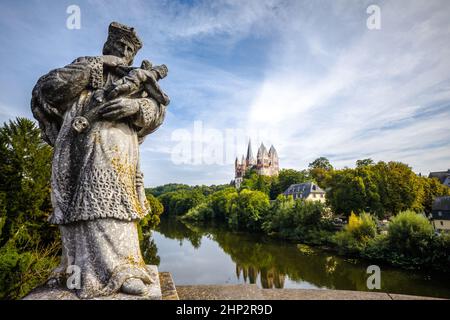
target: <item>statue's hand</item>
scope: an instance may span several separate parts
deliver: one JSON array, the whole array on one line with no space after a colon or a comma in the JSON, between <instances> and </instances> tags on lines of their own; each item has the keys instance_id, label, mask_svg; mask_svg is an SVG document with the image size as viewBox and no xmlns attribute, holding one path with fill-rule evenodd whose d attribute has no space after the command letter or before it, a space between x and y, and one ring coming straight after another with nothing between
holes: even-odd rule
<instances>
[{"instance_id":1,"label":"statue's hand","mask_svg":"<svg viewBox=\"0 0 450 320\"><path fill-rule=\"evenodd\" d=\"M135 99L127 98L120 98L108 102L101 106L99 110L99 114L105 119L113 121L118 120L135 115L139 110L139 100Z\"/></svg>"}]
</instances>

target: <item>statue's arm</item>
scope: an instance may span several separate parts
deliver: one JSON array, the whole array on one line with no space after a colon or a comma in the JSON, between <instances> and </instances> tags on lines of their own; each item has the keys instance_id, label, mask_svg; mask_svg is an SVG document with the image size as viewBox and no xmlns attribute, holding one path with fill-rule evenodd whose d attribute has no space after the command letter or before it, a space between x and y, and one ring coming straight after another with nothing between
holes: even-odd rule
<instances>
[{"instance_id":1,"label":"statue's arm","mask_svg":"<svg viewBox=\"0 0 450 320\"><path fill-rule=\"evenodd\" d=\"M102 86L103 78L103 64L100 57L83 57L77 59L72 63L64 67L53 70L39 79L35 87L35 91L48 103L59 110L64 109L64 105L80 96L82 91L88 88L96 89Z\"/></svg>"},{"instance_id":2,"label":"statue's arm","mask_svg":"<svg viewBox=\"0 0 450 320\"><path fill-rule=\"evenodd\" d=\"M134 125L138 128L138 136L141 142L145 136L155 131L163 122L165 117L166 111L166 106L159 103L153 98L138 98L139 106L139 110L135 116L133 120Z\"/></svg>"},{"instance_id":3,"label":"statue's arm","mask_svg":"<svg viewBox=\"0 0 450 320\"><path fill-rule=\"evenodd\" d=\"M103 65L107 63L108 56L101 56L99 57L82 57L75 60L70 64L64 67L53 70L39 79L33 90L32 96L31 107L34 116L38 121L43 133L44 140L53 145L57 137L65 112L80 96L83 91L87 89L95 89L103 87Z\"/></svg>"}]
</instances>

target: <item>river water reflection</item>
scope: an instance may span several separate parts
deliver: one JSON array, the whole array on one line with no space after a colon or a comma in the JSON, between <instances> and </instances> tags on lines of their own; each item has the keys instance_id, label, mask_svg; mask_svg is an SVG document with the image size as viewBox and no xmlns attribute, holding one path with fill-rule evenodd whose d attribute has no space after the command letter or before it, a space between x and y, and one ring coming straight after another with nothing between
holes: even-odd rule
<instances>
[{"instance_id":1,"label":"river water reflection","mask_svg":"<svg viewBox=\"0 0 450 320\"><path fill-rule=\"evenodd\" d=\"M223 284L254 283L263 288L314 288L367 291L366 280L369 275L365 272L370 262L343 258L332 253L313 248L312 252L301 250L298 245L262 236L245 233L236 233L216 227L201 227L185 224L173 219L163 219L157 230L153 232L153 250L157 250L160 271L170 271L177 285L196 284ZM381 266L381 291L385 292L450 298L450 276L441 274L429 274Z\"/></svg>"}]
</instances>

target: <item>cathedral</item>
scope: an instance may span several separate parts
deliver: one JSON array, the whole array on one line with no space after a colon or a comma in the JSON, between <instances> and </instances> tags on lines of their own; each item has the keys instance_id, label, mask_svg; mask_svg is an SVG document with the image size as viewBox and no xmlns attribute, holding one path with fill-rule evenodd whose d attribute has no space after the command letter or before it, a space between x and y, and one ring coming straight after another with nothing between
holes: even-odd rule
<instances>
[{"instance_id":1,"label":"cathedral","mask_svg":"<svg viewBox=\"0 0 450 320\"><path fill-rule=\"evenodd\" d=\"M234 183L237 189L239 188L242 182L244 176L247 171L251 169L255 169L258 174L268 176L274 176L278 175L279 171L279 161L277 153L273 145L270 148L268 152L266 148L262 142L258 150L256 160L253 156L251 141L249 141L246 157L242 156L240 163L238 158L236 158L235 163L235 178Z\"/></svg>"}]
</instances>

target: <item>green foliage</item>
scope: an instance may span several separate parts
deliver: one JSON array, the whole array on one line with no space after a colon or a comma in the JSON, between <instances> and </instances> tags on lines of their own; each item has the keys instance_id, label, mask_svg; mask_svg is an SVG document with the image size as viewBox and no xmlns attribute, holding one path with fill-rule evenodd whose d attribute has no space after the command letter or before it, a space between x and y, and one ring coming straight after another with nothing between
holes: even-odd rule
<instances>
[{"instance_id":1,"label":"green foliage","mask_svg":"<svg viewBox=\"0 0 450 320\"><path fill-rule=\"evenodd\" d=\"M309 164L308 168L311 170L316 169L321 169L328 170L328 171L333 169L333 167L330 162L326 157L321 157L319 158L318 158Z\"/></svg>"},{"instance_id":2,"label":"green foliage","mask_svg":"<svg viewBox=\"0 0 450 320\"><path fill-rule=\"evenodd\" d=\"M261 220L269 209L270 205L268 195L260 191L255 191L243 189L239 194L232 205L230 215L228 218L228 223L232 228L252 231L256 231L260 230L261 224Z\"/></svg>"},{"instance_id":3,"label":"green foliage","mask_svg":"<svg viewBox=\"0 0 450 320\"><path fill-rule=\"evenodd\" d=\"M426 255L426 252L434 232L431 224L425 216L416 213L412 211L404 211L393 218L388 227L388 237L390 248L398 252L409 256L418 257Z\"/></svg>"},{"instance_id":4,"label":"green foliage","mask_svg":"<svg viewBox=\"0 0 450 320\"><path fill-rule=\"evenodd\" d=\"M340 251L346 253L358 253L366 247L370 240L374 239L377 233L377 228L375 219L369 214L364 212L357 216L353 213L352 213L349 219L349 223L345 226L343 230L339 232L334 235L333 240L337 245Z\"/></svg>"},{"instance_id":5,"label":"green foliage","mask_svg":"<svg viewBox=\"0 0 450 320\"><path fill-rule=\"evenodd\" d=\"M396 217L393 217L389 225L387 234L377 236L371 241L361 253L363 257L373 260L377 260L405 268L412 269L433 269L447 271L450 261L450 235L435 235L431 223L424 216L413 211L400 212Z\"/></svg>"},{"instance_id":6,"label":"green foliage","mask_svg":"<svg viewBox=\"0 0 450 320\"><path fill-rule=\"evenodd\" d=\"M164 209L163 205L161 203L156 197L151 194L147 194L147 200L149 204L151 211L151 212L140 221L139 225L143 228L153 229L159 224L160 220L160 215L163 213Z\"/></svg>"},{"instance_id":7,"label":"green foliage","mask_svg":"<svg viewBox=\"0 0 450 320\"><path fill-rule=\"evenodd\" d=\"M147 188L145 189L146 195L151 194L156 197L158 197L162 195L163 194L171 192L183 190L188 190L192 188L190 186L185 184L181 184L171 183L172 184L167 184L160 186L159 186L152 188Z\"/></svg>"},{"instance_id":8,"label":"green foliage","mask_svg":"<svg viewBox=\"0 0 450 320\"><path fill-rule=\"evenodd\" d=\"M311 244L326 244L329 240L331 233L331 227L330 223L324 216L326 209L322 203L315 201L306 201L301 199L293 200L292 196L286 197L280 195L274 202L268 215L266 215L262 228L268 235L276 235L283 238L300 241Z\"/></svg>"},{"instance_id":9,"label":"green foliage","mask_svg":"<svg viewBox=\"0 0 450 320\"><path fill-rule=\"evenodd\" d=\"M52 269L58 265L59 259L57 256L60 248L58 243L43 247L37 247L33 250L21 251L13 241L10 241L0 249L0 299L18 299L22 298L37 286L45 282Z\"/></svg>"},{"instance_id":10,"label":"green foliage","mask_svg":"<svg viewBox=\"0 0 450 320\"><path fill-rule=\"evenodd\" d=\"M450 188L440 182L437 178L417 177L417 186L416 184L417 192L417 197L415 202L412 208L415 211L420 212L422 211L428 214L432 212L432 203L436 197L445 196L450 196Z\"/></svg>"},{"instance_id":11,"label":"green foliage","mask_svg":"<svg viewBox=\"0 0 450 320\"><path fill-rule=\"evenodd\" d=\"M201 192L199 189L193 188L195 189L180 190L166 193L159 196L158 199L162 204L165 210L165 214L170 215L181 216L185 214L192 208L203 202L205 200L205 196Z\"/></svg>"},{"instance_id":12,"label":"green foliage","mask_svg":"<svg viewBox=\"0 0 450 320\"><path fill-rule=\"evenodd\" d=\"M23 237L24 242L18 245L27 245L31 247L41 244L50 244L56 236L56 228L50 226L47 222L47 217L51 211L50 190L50 184L52 149L40 140L40 131L32 121L24 118L18 118L0 128L0 195L0 215L3 225L0 242L0 246L5 244L11 236L15 234L20 227L26 225L27 235Z\"/></svg>"},{"instance_id":13,"label":"green foliage","mask_svg":"<svg viewBox=\"0 0 450 320\"><path fill-rule=\"evenodd\" d=\"M187 220L201 222L211 221L213 216L215 212L212 209L211 202L207 201L201 203L195 207L191 208L183 217L183 220Z\"/></svg>"},{"instance_id":14,"label":"green foliage","mask_svg":"<svg viewBox=\"0 0 450 320\"><path fill-rule=\"evenodd\" d=\"M14 299L21 298L37 285L42 283L57 263L56 255L60 249L55 240L57 236L57 228L48 224L47 219L51 211L50 188L52 149L40 140L40 131L32 121L22 117L3 125L0 129L0 299Z\"/></svg>"},{"instance_id":15,"label":"green foliage","mask_svg":"<svg viewBox=\"0 0 450 320\"><path fill-rule=\"evenodd\" d=\"M329 180L331 172L333 171L333 167L327 158L323 157L321 157L311 162L313 163L310 163L308 168L311 177L321 188L326 189L327 185L327 181Z\"/></svg>"},{"instance_id":16,"label":"green foliage","mask_svg":"<svg viewBox=\"0 0 450 320\"><path fill-rule=\"evenodd\" d=\"M166 193L185 190L185 191L196 190L200 191L203 195L207 196L215 192L223 189L228 187L230 185L218 185L204 186L206 185L198 186L191 186L184 184L179 184L173 183L171 184L167 184L160 186L152 188L146 188L146 195L151 194L156 197L158 197Z\"/></svg>"},{"instance_id":17,"label":"green foliage","mask_svg":"<svg viewBox=\"0 0 450 320\"><path fill-rule=\"evenodd\" d=\"M227 188L213 194L204 202L191 209L182 219L197 221L210 221L215 220L225 222L228 227L235 229L255 231L260 230L261 220L270 207L269 197L263 192L244 189L238 192L233 188Z\"/></svg>"},{"instance_id":18,"label":"green foliage","mask_svg":"<svg viewBox=\"0 0 450 320\"><path fill-rule=\"evenodd\" d=\"M197 221L211 221L213 220L228 223L228 220L231 215L231 211L236 202L236 200L239 194L237 190L233 186L225 189L218 191L212 194L203 202L189 210L187 214L182 219Z\"/></svg>"},{"instance_id":19,"label":"green foliage","mask_svg":"<svg viewBox=\"0 0 450 320\"><path fill-rule=\"evenodd\" d=\"M213 194L209 197L209 202L210 208L212 212L209 216L213 219L217 219L218 221L222 221L227 222L229 217L231 214L232 207L236 200L238 196L238 191L234 188L230 187L217 192Z\"/></svg>"},{"instance_id":20,"label":"green foliage","mask_svg":"<svg viewBox=\"0 0 450 320\"><path fill-rule=\"evenodd\" d=\"M368 159L364 159L358 160L356 162L356 167L361 167L374 165L376 163L370 158L366 158Z\"/></svg>"},{"instance_id":21,"label":"green foliage","mask_svg":"<svg viewBox=\"0 0 450 320\"><path fill-rule=\"evenodd\" d=\"M373 213L382 218L388 216L395 215L402 211L411 209L417 212L430 212L433 199L437 196L449 195L450 189L436 181L436 180L418 176L405 164L397 162L380 162L376 164L361 165L354 169L350 169L334 170L329 173L328 178L324 180L327 188L327 200L333 211L337 214L349 215L352 211L356 213L360 213L365 211Z\"/></svg>"},{"instance_id":22,"label":"green foliage","mask_svg":"<svg viewBox=\"0 0 450 320\"><path fill-rule=\"evenodd\" d=\"M446 233L448 234L435 235L431 244L428 252L429 258L427 261L430 267L437 270L441 270L445 272L449 272L450 260L450 233Z\"/></svg>"},{"instance_id":23,"label":"green foliage","mask_svg":"<svg viewBox=\"0 0 450 320\"><path fill-rule=\"evenodd\" d=\"M268 195L269 195L271 188L273 178L272 177L260 175L253 171L249 171L251 172L247 172L246 176L245 176L241 185L241 189L247 189L260 191Z\"/></svg>"}]
</instances>

